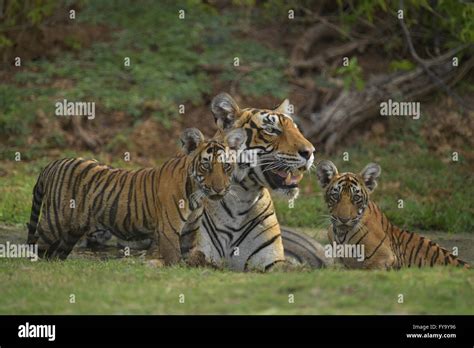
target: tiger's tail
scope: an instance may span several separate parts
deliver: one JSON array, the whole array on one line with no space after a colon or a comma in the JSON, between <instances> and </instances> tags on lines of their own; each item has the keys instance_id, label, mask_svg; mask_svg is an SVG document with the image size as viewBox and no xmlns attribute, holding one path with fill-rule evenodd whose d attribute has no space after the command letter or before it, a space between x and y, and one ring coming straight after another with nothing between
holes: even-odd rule
<instances>
[{"instance_id":1,"label":"tiger's tail","mask_svg":"<svg viewBox=\"0 0 474 348\"><path fill-rule=\"evenodd\" d=\"M300 264L306 264L313 268L324 268L332 265L333 259L328 258L325 256L324 247L314 239L304 233L283 227L280 227L286 260L290 259Z\"/></svg>"},{"instance_id":2,"label":"tiger's tail","mask_svg":"<svg viewBox=\"0 0 474 348\"><path fill-rule=\"evenodd\" d=\"M43 178L44 174L44 170L39 176L33 190L32 206L31 210L30 219L27 225L28 231L27 244L34 244L38 241L38 236L36 233L38 222L40 215L44 194L44 180Z\"/></svg>"},{"instance_id":3,"label":"tiger's tail","mask_svg":"<svg viewBox=\"0 0 474 348\"><path fill-rule=\"evenodd\" d=\"M467 262L460 259L454 254L433 241L415 233L406 231L401 231L402 239L407 241L405 244L404 252L402 252L402 260L407 267L417 267L442 265L446 266L448 265L466 268L470 268L470 266Z\"/></svg>"}]
</instances>

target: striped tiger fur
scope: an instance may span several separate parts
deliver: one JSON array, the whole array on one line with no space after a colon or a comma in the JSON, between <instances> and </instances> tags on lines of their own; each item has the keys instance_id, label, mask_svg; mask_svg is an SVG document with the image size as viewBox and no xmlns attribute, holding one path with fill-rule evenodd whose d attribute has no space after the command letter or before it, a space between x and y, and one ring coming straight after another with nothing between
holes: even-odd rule
<instances>
[{"instance_id":1,"label":"striped tiger fur","mask_svg":"<svg viewBox=\"0 0 474 348\"><path fill-rule=\"evenodd\" d=\"M160 168L145 168L133 171L111 168L96 161L79 158L72 158L53 161L45 167L39 176L33 191L32 211L28 228L28 243L37 243L41 255L47 258L66 259L78 240L85 234L99 230L110 231L120 239L129 240L151 238L152 245L148 252L149 257L163 260L165 264L172 264L181 260L180 237L182 228L188 220L199 217L203 199L220 200L228 193L231 186L230 178L237 164L225 160L226 144L232 149L238 149L246 139L245 132L238 131L206 141L198 129L186 129L181 138L183 151L166 162Z\"/></svg>"},{"instance_id":2,"label":"striped tiger fur","mask_svg":"<svg viewBox=\"0 0 474 348\"><path fill-rule=\"evenodd\" d=\"M299 264L306 265L312 268L323 268L332 265L334 260L325 256L325 251L323 246L307 234L284 227L281 227L281 233L283 241L285 259Z\"/></svg>"},{"instance_id":3,"label":"striped tiger fur","mask_svg":"<svg viewBox=\"0 0 474 348\"><path fill-rule=\"evenodd\" d=\"M317 166L317 174L319 183L325 191L324 197L330 212L332 224L329 229L328 235L331 243L335 242L339 245L359 245L364 246L364 256L362 260L345 257L340 259L345 266L351 268L376 269L398 269L404 267L416 267L446 265L459 266L469 268L468 264L434 242L418 234L400 229L393 225L369 197L377 185L376 178L382 173L379 165L372 163L366 166L360 174L346 173L339 174L335 165L329 161L321 161Z\"/></svg>"},{"instance_id":4,"label":"striped tiger fur","mask_svg":"<svg viewBox=\"0 0 474 348\"><path fill-rule=\"evenodd\" d=\"M315 269L327 267L333 264L334 259L326 257L324 247L314 239L305 233L284 227L280 227L284 252L285 260L289 261L294 264L306 265ZM99 249L105 247L107 242L114 236L108 231L96 231L90 235L88 240L84 240L83 247L91 249ZM118 247L122 249L126 247L137 250L145 250L149 248L151 244L150 238L145 240L129 241L117 240L116 243ZM188 258L195 246L193 245L194 241L190 238L188 233L187 238L181 238L181 250L183 257Z\"/></svg>"},{"instance_id":5,"label":"striped tiger fur","mask_svg":"<svg viewBox=\"0 0 474 348\"><path fill-rule=\"evenodd\" d=\"M298 184L302 177L304 171L310 168L314 160L314 147L301 133L288 113L288 99L275 109L240 108L230 95L223 93L213 99L211 107L218 129L228 132L233 129L242 129L246 132L245 153L256 153L256 161L252 163L240 162L233 177L233 181L238 199L229 195L220 201L208 201L204 203L203 215L198 223L188 223L183 231L183 237L194 239L193 234L199 231L198 248L205 256L208 262L240 271L252 269L267 270L279 263L285 261L285 257L280 228L269 190L279 193L289 199L295 199L298 193Z\"/></svg>"}]
</instances>

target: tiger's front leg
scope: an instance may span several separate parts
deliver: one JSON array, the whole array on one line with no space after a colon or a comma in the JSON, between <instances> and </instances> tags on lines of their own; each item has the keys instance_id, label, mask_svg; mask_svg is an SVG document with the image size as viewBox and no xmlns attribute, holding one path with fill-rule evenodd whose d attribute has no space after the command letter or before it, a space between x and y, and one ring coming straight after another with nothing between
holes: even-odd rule
<instances>
[{"instance_id":1,"label":"tiger's front leg","mask_svg":"<svg viewBox=\"0 0 474 348\"><path fill-rule=\"evenodd\" d=\"M161 255L158 247L159 243L158 232L159 231L155 230L151 238L151 242L150 246L147 250L146 255L147 264L151 267L160 267L164 266L164 261Z\"/></svg>"},{"instance_id":2,"label":"tiger's front leg","mask_svg":"<svg viewBox=\"0 0 474 348\"><path fill-rule=\"evenodd\" d=\"M181 225L179 230L174 228L169 224L165 224L162 230L155 233L157 235L158 243L157 250L158 248L158 254L163 260L166 265L172 265L178 263L181 259L180 230L182 227Z\"/></svg>"}]
</instances>

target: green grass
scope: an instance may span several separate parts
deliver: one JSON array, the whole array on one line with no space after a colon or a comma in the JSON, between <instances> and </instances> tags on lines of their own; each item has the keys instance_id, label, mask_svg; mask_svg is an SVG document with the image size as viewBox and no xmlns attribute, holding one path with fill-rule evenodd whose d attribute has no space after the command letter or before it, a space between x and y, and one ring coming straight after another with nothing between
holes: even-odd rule
<instances>
[{"instance_id":1,"label":"green grass","mask_svg":"<svg viewBox=\"0 0 474 348\"><path fill-rule=\"evenodd\" d=\"M474 314L474 287L474 272L444 268L423 270L413 269L396 272L377 271L371 272L364 271L326 270L262 274L258 273L237 273L204 269L190 269L182 266L160 269L149 268L137 259L129 259L102 261L76 259L63 262L32 261L13 259L1 259L0 280L2 284L2 295L0 299L0 314L209 314L221 313L236 314L378 314L382 313L413 314ZM403 294L405 303L398 303L398 294ZM69 303L71 293L75 295L76 304ZM294 295L294 304L288 301L290 293ZM184 294L184 303L179 302L180 294Z\"/></svg>"},{"instance_id":2,"label":"green grass","mask_svg":"<svg viewBox=\"0 0 474 348\"><path fill-rule=\"evenodd\" d=\"M0 134L9 145L29 150L26 139L37 118L35 114L40 108L47 117L54 117L55 102L65 99L72 101L95 101L98 117L109 117L115 111L125 112L132 124L151 116L167 125L171 119L178 117L178 105L185 104L200 105L204 96L211 94L213 82L220 82L226 90L232 81L240 79L237 88L242 95L254 96L271 95L282 98L288 94L288 84L284 77L284 71L287 64L284 52L266 47L251 38L239 38L239 22L234 13L219 13L212 7L196 1L187 1L177 4L172 1L149 1L133 2L122 0L111 2L85 1L78 17L81 26L90 27L97 25L109 28L110 36L87 47L63 52L52 60L42 59L25 62L23 68L18 70L10 83L0 82ZM42 143L37 145L43 149L58 147L58 135L51 133ZM259 67L243 75L233 66L234 57L239 57L241 67ZM225 71L215 76L208 75L203 69L202 65L220 67ZM185 8L187 18L178 20L178 12ZM56 81L67 81L67 87L57 87ZM130 66L124 66L124 57L130 57Z\"/></svg>"}]
</instances>

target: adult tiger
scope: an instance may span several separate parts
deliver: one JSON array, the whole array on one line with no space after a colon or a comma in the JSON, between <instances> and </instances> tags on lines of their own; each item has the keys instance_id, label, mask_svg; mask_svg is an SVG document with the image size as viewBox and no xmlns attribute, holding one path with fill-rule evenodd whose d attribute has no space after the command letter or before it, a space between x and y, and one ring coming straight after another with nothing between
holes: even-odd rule
<instances>
[{"instance_id":1,"label":"adult tiger","mask_svg":"<svg viewBox=\"0 0 474 348\"><path fill-rule=\"evenodd\" d=\"M180 234L183 226L188 220L200 216L199 211L204 197L214 200L222 199L229 191L231 184L230 178L236 165L226 160L226 142L231 149L237 150L247 138L243 131L233 131L224 138L220 134L214 139L206 141L198 129L186 129L181 138L184 152L167 161L160 168L146 168L133 171L112 168L101 164L94 160L75 158L56 160L47 165L41 173L34 188L31 217L28 226L28 243L38 243L41 254L46 257L65 259L79 239L89 231L108 230L123 240L151 238L153 244L148 253L150 257L161 259L167 264L173 264L180 260Z\"/></svg>"},{"instance_id":2,"label":"adult tiger","mask_svg":"<svg viewBox=\"0 0 474 348\"><path fill-rule=\"evenodd\" d=\"M402 230L391 224L386 217L374 203L369 199L369 195L377 185L376 178L382 173L379 165L372 163L366 166L359 175L352 173L339 173L335 165L329 161L321 161L317 166L317 174L319 183L325 191L325 200L330 211L332 224L327 233L332 244L347 246L363 246L363 257L359 259L352 257L339 258L345 266L351 268L378 269L386 269L416 266L454 265L469 268L468 264L434 242L418 234Z\"/></svg>"},{"instance_id":3,"label":"adult tiger","mask_svg":"<svg viewBox=\"0 0 474 348\"><path fill-rule=\"evenodd\" d=\"M287 112L288 100L273 110L250 108L241 109L229 94L223 93L216 96L210 105L218 128L226 132L235 129L243 129L246 133L245 154L255 154L254 161L250 163L240 162L233 178L238 199L233 196L227 196L219 202L213 201L205 201L202 219L197 223L188 223L183 232L183 244L189 243L185 238L195 239L191 237L199 230L198 248L205 256L207 261L222 266L241 271L251 269L267 270L274 265L285 260L285 256L280 228L275 212L269 189L277 192L289 199L295 199L298 193L298 184L303 176L303 172L312 166L314 159L314 147L301 133Z\"/></svg>"}]
</instances>

